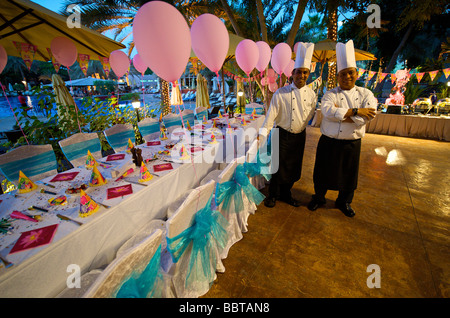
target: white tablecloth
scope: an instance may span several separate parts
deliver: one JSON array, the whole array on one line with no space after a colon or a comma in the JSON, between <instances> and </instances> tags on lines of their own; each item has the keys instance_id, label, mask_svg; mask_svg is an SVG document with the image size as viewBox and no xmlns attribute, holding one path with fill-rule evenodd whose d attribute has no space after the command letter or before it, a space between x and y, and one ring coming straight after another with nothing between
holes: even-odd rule
<instances>
[{"instance_id":1,"label":"white tablecloth","mask_svg":"<svg viewBox=\"0 0 450 318\"><path fill-rule=\"evenodd\" d=\"M54 297L67 286L66 280L74 272L68 272L68 266L74 264L80 267L81 274L108 264L114 259L116 252L122 244L144 225L154 219L165 219L167 210L170 204L181 197L186 191L199 185L201 179L218 166L216 162L195 160L182 164L173 163L174 170L158 173L159 177L154 176L152 180L146 182L147 186L132 184L133 194L119 198L106 200L106 188L128 183L124 181L115 182L111 177L111 168L99 168L101 173L109 180L105 186L89 188L86 192L95 200L111 206L108 210L103 207L96 213L86 218L78 218L79 204L79 195L68 196L68 204L52 210L48 213L36 211L26 211L32 214L42 214L42 221L37 223L21 220L13 220L15 228L12 234L0 235L0 254L15 264L8 269L0 268L0 297ZM40 228L52 224L59 224L52 242L48 245L13 254L8 254L21 232L34 228ZM17 198L10 194L0 195L0 217L6 217L14 210L25 211L31 204L48 208L45 201L54 196L34 191ZM91 172L83 167L70 170L79 172L75 181L88 183ZM220 138L215 146L208 144L208 140L204 137L203 144L205 151L214 146L217 157L224 155L218 150L224 146ZM85 223L81 227L71 222L58 220L56 212ZM263 115L242 128L259 128L265 119ZM147 159L158 150L151 147L143 147L143 158ZM128 180L136 181L139 177L137 168ZM39 184L39 186L51 191L56 190ZM227 122L238 125L236 119ZM151 173L152 162L147 164ZM209 136L211 131L206 131L204 136ZM54 177L42 180L47 182ZM62 191L67 187L61 187Z\"/></svg>"}]
</instances>

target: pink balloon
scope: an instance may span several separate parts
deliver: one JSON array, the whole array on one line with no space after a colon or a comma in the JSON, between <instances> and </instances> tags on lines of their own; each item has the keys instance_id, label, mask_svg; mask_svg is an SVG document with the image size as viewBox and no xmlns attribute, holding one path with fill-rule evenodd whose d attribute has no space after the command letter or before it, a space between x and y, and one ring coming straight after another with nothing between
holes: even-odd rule
<instances>
[{"instance_id":1,"label":"pink balloon","mask_svg":"<svg viewBox=\"0 0 450 318\"><path fill-rule=\"evenodd\" d=\"M78 52L76 47L74 43L69 39L65 37L55 37L51 42L50 48L53 56L55 57L56 61L65 66L69 67L73 65L77 59Z\"/></svg>"},{"instance_id":2,"label":"pink balloon","mask_svg":"<svg viewBox=\"0 0 450 318\"><path fill-rule=\"evenodd\" d=\"M250 72L254 69L258 61L259 57L259 51L258 47L255 42L249 39L245 39L240 42L237 46L235 52L236 60L240 68L249 76Z\"/></svg>"},{"instance_id":3,"label":"pink balloon","mask_svg":"<svg viewBox=\"0 0 450 318\"><path fill-rule=\"evenodd\" d=\"M7 63L8 58L7 53L3 46L0 45L0 73L2 73L2 72L5 67Z\"/></svg>"},{"instance_id":4,"label":"pink balloon","mask_svg":"<svg viewBox=\"0 0 450 318\"><path fill-rule=\"evenodd\" d=\"M176 8L169 4L161 1L151 1L143 5L138 11L135 16L133 24L133 35L136 48L141 58L151 70L164 80L170 82L175 82L184 72L188 62L191 52L191 35L186 20Z\"/></svg>"},{"instance_id":5,"label":"pink balloon","mask_svg":"<svg viewBox=\"0 0 450 318\"><path fill-rule=\"evenodd\" d=\"M229 45L229 34L223 22L217 17L209 13L205 13L196 18L191 27L191 32L192 48L198 58L213 72L218 73L222 66L228 53Z\"/></svg>"},{"instance_id":6,"label":"pink balloon","mask_svg":"<svg viewBox=\"0 0 450 318\"><path fill-rule=\"evenodd\" d=\"M258 47L259 53L259 57L258 61L256 65L256 69L260 72L264 71L268 65L270 61L272 52L271 51L270 47L266 42L262 41L255 42Z\"/></svg>"},{"instance_id":7,"label":"pink balloon","mask_svg":"<svg viewBox=\"0 0 450 318\"><path fill-rule=\"evenodd\" d=\"M122 77L128 70L130 66L130 62L128 57L123 51L117 50L112 52L111 51L109 59L110 65L115 74L118 78Z\"/></svg>"},{"instance_id":8,"label":"pink balloon","mask_svg":"<svg viewBox=\"0 0 450 318\"><path fill-rule=\"evenodd\" d=\"M288 64L284 70L283 73L288 77L290 77L292 75L292 71L293 71L295 65L295 61L291 59L288 63Z\"/></svg>"},{"instance_id":9,"label":"pink balloon","mask_svg":"<svg viewBox=\"0 0 450 318\"><path fill-rule=\"evenodd\" d=\"M269 89L271 92L275 92L278 88L278 86L276 82L272 82L274 83L269 83Z\"/></svg>"},{"instance_id":10,"label":"pink balloon","mask_svg":"<svg viewBox=\"0 0 450 318\"><path fill-rule=\"evenodd\" d=\"M292 53L290 46L286 43L278 43L274 48L272 54L271 63L272 67L277 73L281 75L291 59Z\"/></svg>"},{"instance_id":11,"label":"pink balloon","mask_svg":"<svg viewBox=\"0 0 450 318\"><path fill-rule=\"evenodd\" d=\"M143 76L148 67L147 66L140 56L141 55L137 54L133 57L133 64L137 71L139 71Z\"/></svg>"}]
</instances>

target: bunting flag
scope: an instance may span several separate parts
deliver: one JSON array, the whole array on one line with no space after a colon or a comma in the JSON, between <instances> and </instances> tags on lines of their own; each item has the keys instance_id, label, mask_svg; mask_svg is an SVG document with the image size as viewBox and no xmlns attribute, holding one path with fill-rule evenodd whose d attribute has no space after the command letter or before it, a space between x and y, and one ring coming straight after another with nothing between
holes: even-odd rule
<instances>
[{"instance_id":1,"label":"bunting flag","mask_svg":"<svg viewBox=\"0 0 450 318\"><path fill-rule=\"evenodd\" d=\"M432 82L434 80L439 71L440 70L436 70L434 71L430 71L429 74Z\"/></svg>"},{"instance_id":2,"label":"bunting flag","mask_svg":"<svg viewBox=\"0 0 450 318\"><path fill-rule=\"evenodd\" d=\"M379 82L382 82L387 75L389 73L379 73Z\"/></svg>"},{"instance_id":3,"label":"bunting flag","mask_svg":"<svg viewBox=\"0 0 450 318\"><path fill-rule=\"evenodd\" d=\"M365 70L360 68L358 68L358 78L359 78L364 74Z\"/></svg>"},{"instance_id":4,"label":"bunting flag","mask_svg":"<svg viewBox=\"0 0 450 318\"><path fill-rule=\"evenodd\" d=\"M102 175L98 169L97 166L94 166L92 172L89 185L92 186L99 186L103 185L107 183L107 181Z\"/></svg>"},{"instance_id":5,"label":"bunting flag","mask_svg":"<svg viewBox=\"0 0 450 318\"><path fill-rule=\"evenodd\" d=\"M392 84L396 81L396 77L395 74L390 74L391 76L391 80Z\"/></svg>"},{"instance_id":6,"label":"bunting flag","mask_svg":"<svg viewBox=\"0 0 450 318\"><path fill-rule=\"evenodd\" d=\"M93 169L93 167L98 165L98 164L93 156L88 149L87 159L86 157L86 163L85 165L86 169Z\"/></svg>"},{"instance_id":7,"label":"bunting flag","mask_svg":"<svg viewBox=\"0 0 450 318\"><path fill-rule=\"evenodd\" d=\"M77 60L82 71L85 76L87 76L87 71L90 58L90 56L86 54L78 54Z\"/></svg>"},{"instance_id":8,"label":"bunting flag","mask_svg":"<svg viewBox=\"0 0 450 318\"><path fill-rule=\"evenodd\" d=\"M57 61L56 60L53 55L50 48L47 48L47 50L51 59L51 62L55 69L55 70L57 74L60 68L61 64Z\"/></svg>"},{"instance_id":9,"label":"bunting flag","mask_svg":"<svg viewBox=\"0 0 450 318\"><path fill-rule=\"evenodd\" d=\"M93 200L81 189L80 192L80 205L79 216L84 218L95 213L99 210L99 205Z\"/></svg>"},{"instance_id":10,"label":"bunting flag","mask_svg":"<svg viewBox=\"0 0 450 318\"><path fill-rule=\"evenodd\" d=\"M375 71L370 71L368 72L368 76L367 80L370 81L376 73Z\"/></svg>"},{"instance_id":11,"label":"bunting flag","mask_svg":"<svg viewBox=\"0 0 450 318\"><path fill-rule=\"evenodd\" d=\"M425 73L423 72L421 73L417 73L415 74L418 82L419 84L422 79Z\"/></svg>"},{"instance_id":12,"label":"bunting flag","mask_svg":"<svg viewBox=\"0 0 450 318\"><path fill-rule=\"evenodd\" d=\"M106 76L108 79L109 74L111 70L111 67L109 62L109 58L101 56L99 56L99 59L101 63Z\"/></svg>"},{"instance_id":13,"label":"bunting flag","mask_svg":"<svg viewBox=\"0 0 450 318\"><path fill-rule=\"evenodd\" d=\"M153 177L146 166L143 161L142 161L140 169L140 179L137 181L142 182L150 181Z\"/></svg>"},{"instance_id":14,"label":"bunting flag","mask_svg":"<svg viewBox=\"0 0 450 318\"><path fill-rule=\"evenodd\" d=\"M128 140L126 152L129 153L131 153L131 149L135 148L134 147L133 142L132 144L130 137Z\"/></svg>"},{"instance_id":15,"label":"bunting flag","mask_svg":"<svg viewBox=\"0 0 450 318\"><path fill-rule=\"evenodd\" d=\"M35 184L21 171L19 171L19 175L18 186L19 193L27 193L35 190L38 188L36 184Z\"/></svg>"},{"instance_id":16,"label":"bunting flag","mask_svg":"<svg viewBox=\"0 0 450 318\"><path fill-rule=\"evenodd\" d=\"M34 56L37 50L37 48L35 45L13 41L13 43L18 51L21 57L25 63L28 69L29 70L30 70L33 60L34 60Z\"/></svg>"},{"instance_id":17,"label":"bunting flag","mask_svg":"<svg viewBox=\"0 0 450 318\"><path fill-rule=\"evenodd\" d=\"M446 68L448 69L443 69L443 72L447 80L448 76L449 78L450 72L450 68Z\"/></svg>"}]
</instances>

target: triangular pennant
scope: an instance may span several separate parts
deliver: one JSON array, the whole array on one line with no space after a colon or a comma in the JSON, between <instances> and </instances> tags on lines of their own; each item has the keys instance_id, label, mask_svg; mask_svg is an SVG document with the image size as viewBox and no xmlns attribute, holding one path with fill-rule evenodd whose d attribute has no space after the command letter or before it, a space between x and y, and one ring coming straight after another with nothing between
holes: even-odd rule
<instances>
[{"instance_id":1,"label":"triangular pennant","mask_svg":"<svg viewBox=\"0 0 450 318\"><path fill-rule=\"evenodd\" d=\"M100 206L93 200L81 189L80 192L80 205L79 216L82 217L86 217L95 213L98 211Z\"/></svg>"},{"instance_id":2,"label":"triangular pennant","mask_svg":"<svg viewBox=\"0 0 450 318\"><path fill-rule=\"evenodd\" d=\"M392 85L396 80L396 78L395 74L390 74L391 76L391 81Z\"/></svg>"},{"instance_id":3,"label":"triangular pennant","mask_svg":"<svg viewBox=\"0 0 450 318\"><path fill-rule=\"evenodd\" d=\"M88 149L88 154L86 159L86 163L85 165L86 169L93 169L94 166L98 165L98 164L93 156Z\"/></svg>"},{"instance_id":4,"label":"triangular pennant","mask_svg":"<svg viewBox=\"0 0 450 318\"><path fill-rule=\"evenodd\" d=\"M61 64L57 61L56 60L53 55L50 48L47 48L48 53L51 58L52 65L54 66L56 72L58 73L58 72L60 68Z\"/></svg>"},{"instance_id":5,"label":"triangular pennant","mask_svg":"<svg viewBox=\"0 0 450 318\"><path fill-rule=\"evenodd\" d=\"M19 193L25 193L33 191L37 189L38 188L37 185L32 182L22 171L19 171L19 175L18 186Z\"/></svg>"},{"instance_id":6,"label":"triangular pennant","mask_svg":"<svg viewBox=\"0 0 450 318\"><path fill-rule=\"evenodd\" d=\"M447 80L448 76L449 78L450 72L450 68L445 68L447 69L443 69L443 72Z\"/></svg>"},{"instance_id":7,"label":"triangular pennant","mask_svg":"<svg viewBox=\"0 0 450 318\"><path fill-rule=\"evenodd\" d=\"M368 74L368 81L370 81L376 73L375 71L369 71Z\"/></svg>"},{"instance_id":8,"label":"triangular pennant","mask_svg":"<svg viewBox=\"0 0 450 318\"><path fill-rule=\"evenodd\" d=\"M144 162L141 163L140 172L140 177L139 182L143 182L150 181L153 177L144 163Z\"/></svg>"},{"instance_id":9,"label":"triangular pennant","mask_svg":"<svg viewBox=\"0 0 450 318\"><path fill-rule=\"evenodd\" d=\"M423 72L421 73L417 73L415 74L418 82L419 84L422 79L425 73Z\"/></svg>"},{"instance_id":10,"label":"triangular pennant","mask_svg":"<svg viewBox=\"0 0 450 318\"><path fill-rule=\"evenodd\" d=\"M100 172L97 167L98 166L94 166L92 172L89 185L92 186L99 186L103 185L107 183L107 181Z\"/></svg>"},{"instance_id":11,"label":"triangular pennant","mask_svg":"<svg viewBox=\"0 0 450 318\"><path fill-rule=\"evenodd\" d=\"M133 142L132 144L130 137L128 140L126 152L131 153L131 149L134 148Z\"/></svg>"},{"instance_id":12,"label":"triangular pennant","mask_svg":"<svg viewBox=\"0 0 450 318\"><path fill-rule=\"evenodd\" d=\"M429 74L432 82L434 80L439 71L440 70L436 70L434 71L430 71Z\"/></svg>"},{"instance_id":13,"label":"triangular pennant","mask_svg":"<svg viewBox=\"0 0 450 318\"><path fill-rule=\"evenodd\" d=\"M13 41L13 43L17 49L19 53L19 54L25 63L28 69L29 70L30 70L32 63L34 59L35 52L37 51L37 47L34 45L28 43L24 43Z\"/></svg>"},{"instance_id":14,"label":"triangular pennant","mask_svg":"<svg viewBox=\"0 0 450 318\"><path fill-rule=\"evenodd\" d=\"M85 54L80 54L79 52L77 59L77 60L82 71L85 76L87 76L87 71L89 63L90 57L89 55Z\"/></svg>"},{"instance_id":15,"label":"triangular pennant","mask_svg":"<svg viewBox=\"0 0 450 318\"><path fill-rule=\"evenodd\" d=\"M379 73L379 82L382 82L387 75L389 73Z\"/></svg>"},{"instance_id":16,"label":"triangular pennant","mask_svg":"<svg viewBox=\"0 0 450 318\"><path fill-rule=\"evenodd\" d=\"M111 67L109 62L109 58L107 57L99 56L99 59L102 65L102 67L105 73L106 77L107 79L111 70Z\"/></svg>"},{"instance_id":17,"label":"triangular pennant","mask_svg":"<svg viewBox=\"0 0 450 318\"><path fill-rule=\"evenodd\" d=\"M358 68L358 78L359 78L364 74L365 70L360 68Z\"/></svg>"}]
</instances>

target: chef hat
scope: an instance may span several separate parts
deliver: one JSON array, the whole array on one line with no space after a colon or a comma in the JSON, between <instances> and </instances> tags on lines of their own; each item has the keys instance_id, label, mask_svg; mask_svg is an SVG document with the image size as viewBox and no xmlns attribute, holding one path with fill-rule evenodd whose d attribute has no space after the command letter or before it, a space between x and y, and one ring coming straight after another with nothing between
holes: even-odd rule
<instances>
[{"instance_id":1,"label":"chef hat","mask_svg":"<svg viewBox=\"0 0 450 318\"><path fill-rule=\"evenodd\" d=\"M296 54L296 58L294 66L294 69L299 68L305 68L310 69L312 57L314 50L314 43L307 43L299 42L298 45Z\"/></svg>"},{"instance_id":2,"label":"chef hat","mask_svg":"<svg viewBox=\"0 0 450 318\"><path fill-rule=\"evenodd\" d=\"M355 52L354 47L353 40L349 40L346 44L342 43L337 43L336 46L337 71L338 72L344 69L352 67L356 67Z\"/></svg>"}]
</instances>

